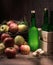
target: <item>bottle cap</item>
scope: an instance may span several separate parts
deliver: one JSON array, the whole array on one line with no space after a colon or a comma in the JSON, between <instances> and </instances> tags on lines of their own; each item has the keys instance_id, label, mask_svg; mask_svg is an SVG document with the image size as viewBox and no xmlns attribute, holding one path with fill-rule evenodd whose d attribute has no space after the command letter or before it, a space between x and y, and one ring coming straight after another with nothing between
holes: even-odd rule
<instances>
[{"instance_id":1,"label":"bottle cap","mask_svg":"<svg viewBox=\"0 0 53 65\"><path fill-rule=\"evenodd\" d=\"M31 13L35 13L35 10L31 10Z\"/></svg>"},{"instance_id":2,"label":"bottle cap","mask_svg":"<svg viewBox=\"0 0 53 65\"><path fill-rule=\"evenodd\" d=\"M44 8L45 12L47 9L48 8Z\"/></svg>"}]
</instances>

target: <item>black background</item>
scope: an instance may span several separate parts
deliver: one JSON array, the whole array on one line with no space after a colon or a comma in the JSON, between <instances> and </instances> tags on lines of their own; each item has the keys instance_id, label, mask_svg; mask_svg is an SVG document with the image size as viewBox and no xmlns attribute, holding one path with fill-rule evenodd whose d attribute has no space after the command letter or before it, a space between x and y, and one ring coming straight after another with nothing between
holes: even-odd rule
<instances>
[{"instance_id":1,"label":"black background","mask_svg":"<svg viewBox=\"0 0 53 65\"><path fill-rule=\"evenodd\" d=\"M8 19L12 19L19 20L23 18L24 16L25 15L26 15L27 21L30 22L30 11L33 9L35 9L36 13L37 25L38 27L42 27L41 26L43 22L43 10L46 6L50 12L50 10L53 10L53 0L0 0L0 23L4 20Z\"/></svg>"}]
</instances>

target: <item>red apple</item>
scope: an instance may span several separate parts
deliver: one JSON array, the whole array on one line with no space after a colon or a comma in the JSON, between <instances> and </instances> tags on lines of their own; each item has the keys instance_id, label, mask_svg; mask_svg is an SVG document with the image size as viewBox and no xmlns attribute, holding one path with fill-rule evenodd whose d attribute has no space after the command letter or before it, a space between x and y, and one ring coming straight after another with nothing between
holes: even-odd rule
<instances>
[{"instance_id":1,"label":"red apple","mask_svg":"<svg viewBox=\"0 0 53 65\"><path fill-rule=\"evenodd\" d=\"M9 20L7 23L8 26L13 23L14 23L14 20Z\"/></svg>"},{"instance_id":2,"label":"red apple","mask_svg":"<svg viewBox=\"0 0 53 65\"><path fill-rule=\"evenodd\" d=\"M30 50L30 49L29 45L21 45L20 48L21 53L24 54L29 54Z\"/></svg>"},{"instance_id":3,"label":"red apple","mask_svg":"<svg viewBox=\"0 0 53 65\"><path fill-rule=\"evenodd\" d=\"M5 52L6 56L9 58L14 58L16 56L16 52L17 53L15 48L13 47L10 47L6 48L4 52Z\"/></svg>"},{"instance_id":4,"label":"red apple","mask_svg":"<svg viewBox=\"0 0 53 65\"><path fill-rule=\"evenodd\" d=\"M14 39L10 37L6 38L3 40L3 42L6 48L7 47L13 47L14 45Z\"/></svg>"},{"instance_id":5,"label":"red apple","mask_svg":"<svg viewBox=\"0 0 53 65\"><path fill-rule=\"evenodd\" d=\"M18 31L18 25L16 23L12 23L11 25L10 23L9 30L10 32L15 33Z\"/></svg>"},{"instance_id":6,"label":"red apple","mask_svg":"<svg viewBox=\"0 0 53 65\"><path fill-rule=\"evenodd\" d=\"M6 38L11 36L7 33L3 33L1 36L1 41L2 41Z\"/></svg>"}]
</instances>

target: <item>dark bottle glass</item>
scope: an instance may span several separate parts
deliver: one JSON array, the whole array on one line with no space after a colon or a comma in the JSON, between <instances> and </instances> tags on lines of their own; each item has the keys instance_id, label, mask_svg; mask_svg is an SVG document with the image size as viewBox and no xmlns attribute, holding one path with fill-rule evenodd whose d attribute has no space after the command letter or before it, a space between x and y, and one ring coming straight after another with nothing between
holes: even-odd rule
<instances>
[{"instance_id":1,"label":"dark bottle glass","mask_svg":"<svg viewBox=\"0 0 53 65\"><path fill-rule=\"evenodd\" d=\"M48 18L49 20L48 15L48 9L46 8L44 8L43 14L44 12L43 23L41 33L41 40L46 41L48 41L48 37L49 25Z\"/></svg>"},{"instance_id":2,"label":"dark bottle glass","mask_svg":"<svg viewBox=\"0 0 53 65\"><path fill-rule=\"evenodd\" d=\"M50 11L50 19L49 28L49 32L53 32L53 11Z\"/></svg>"},{"instance_id":3,"label":"dark bottle glass","mask_svg":"<svg viewBox=\"0 0 53 65\"><path fill-rule=\"evenodd\" d=\"M47 54L52 54L53 52L53 39L52 41L53 37L53 11L50 11L50 22L48 24L48 19L49 21L48 16L48 12L47 14L48 11L44 11L44 14L46 12L46 14L43 15L45 16L44 19L44 23L42 27L42 33L41 31L42 37L42 45L41 45L43 50L47 52Z\"/></svg>"},{"instance_id":4,"label":"dark bottle glass","mask_svg":"<svg viewBox=\"0 0 53 65\"><path fill-rule=\"evenodd\" d=\"M44 21L43 19L42 31L48 31L48 23L49 25L48 18L48 9L46 8L44 8L44 18L43 16Z\"/></svg>"},{"instance_id":5,"label":"dark bottle glass","mask_svg":"<svg viewBox=\"0 0 53 65\"><path fill-rule=\"evenodd\" d=\"M35 14L35 10L32 10L31 13L31 25L28 32L28 43L31 49L31 51L34 51L38 49L39 47L39 35L38 28L36 26L36 19Z\"/></svg>"},{"instance_id":6,"label":"dark bottle glass","mask_svg":"<svg viewBox=\"0 0 53 65\"><path fill-rule=\"evenodd\" d=\"M50 18L49 29L48 40L49 40L48 47L48 54L53 55L53 11L50 11Z\"/></svg>"}]
</instances>

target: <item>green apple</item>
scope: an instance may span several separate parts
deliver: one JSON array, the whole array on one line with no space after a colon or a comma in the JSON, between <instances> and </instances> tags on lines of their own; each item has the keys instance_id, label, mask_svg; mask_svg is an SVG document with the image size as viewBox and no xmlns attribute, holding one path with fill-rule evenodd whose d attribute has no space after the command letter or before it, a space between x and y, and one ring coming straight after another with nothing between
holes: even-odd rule
<instances>
[{"instance_id":1,"label":"green apple","mask_svg":"<svg viewBox=\"0 0 53 65\"><path fill-rule=\"evenodd\" d=\"M19 45L19 46L23 44L24 44L25 40L23 37L24 36L18 35L17 35L14 40L15 42L15 44Z\"/></svg>"},{"instance_id":2,"label":"green apple","mask_svg":"<svg viewBox=\"0 0 53 65\"><path fill-rule=\"evenodd\" d=\"M8 32L9 28L9 26L8 25L4 25L4 24L0 26L0 32Z\"/></svg>"},{"instance_id":3,"label":"green apple","mask_svg":"<svg viewBox=\"0 0 53 65\"><path fill-rule=\"evenodd\" d=\"M5 46L3 43L0 43L0 54L2 54L4 52Z\"/></svg>"},{"instance_id":4,"label":"green apple","mask_svg":"<svg viewBox=\"0 0 53 65\"><path fill-rule=\"evenodd\" d=\"M18 26L18 30L19 32L23 32L27 30L28 28L28 26L24 24L19 24Z\"/></svg>"}]
</instances>

